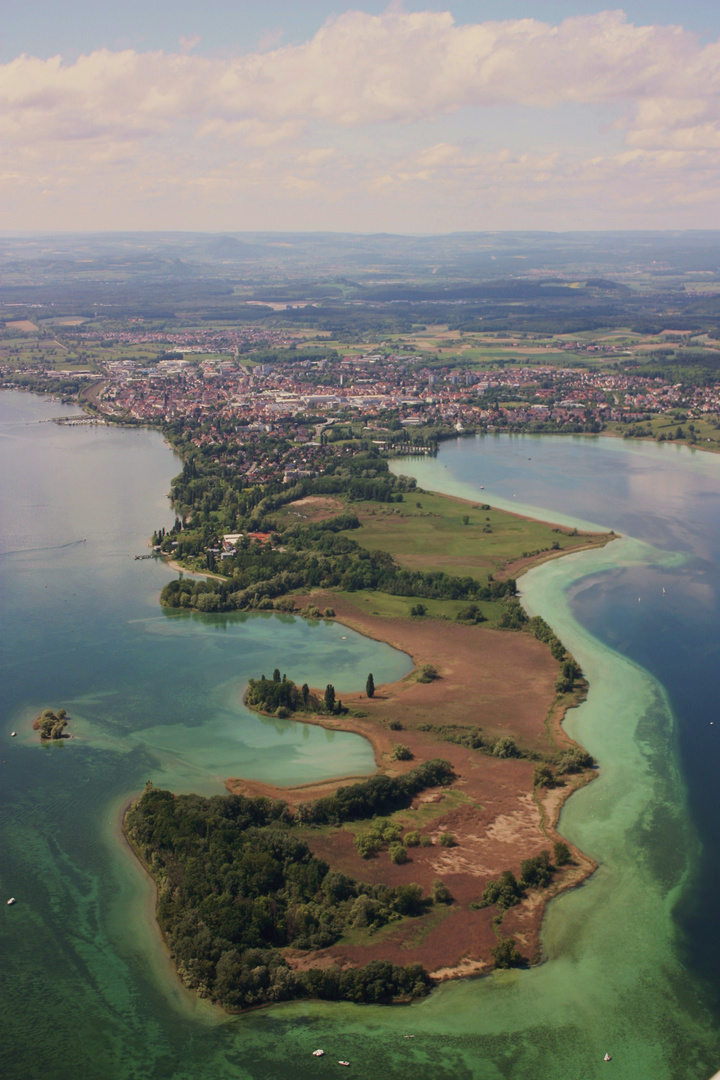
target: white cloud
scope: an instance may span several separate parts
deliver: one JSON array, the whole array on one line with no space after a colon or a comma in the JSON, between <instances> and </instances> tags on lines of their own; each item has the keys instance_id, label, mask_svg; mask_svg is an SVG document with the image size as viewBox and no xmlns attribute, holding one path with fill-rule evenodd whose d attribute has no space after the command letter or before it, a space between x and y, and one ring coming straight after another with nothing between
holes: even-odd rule
<instances>
[{"instance_id":1,"label":"white cloud","mask_svg":"<svg viewBox=\"0 0 720 1080\"><path fill-rule=\"evenodd\" d=\"M518 104L549 108L565 102L606 103L638 102L638 122L655 109L659 117L669 98L677 115L687 102L693 113L716 121L720 91L720 45L699 46L695 36L674 27L635 27L619 11L572 17L555 26L529 19L457 26L449 13L388 11L379 17L352 11L327 22L308 43L227 59L177 54L98 51L65 65L59 56L44 61L25 56L0 67L0 102L4 131L19 130L28 123L47 137L79 137L80 129L154 132L180 120L239 122L248 119L276 122L319 120L338 125L417 122L463 109Z\"/></svg>"},{"instance_id":2,"label":"white cloud","mask_svg":"<svg viewBox=\"0 0 720 1080\"><path fill-rule=\"evenodd\" d=\"M79 216L67 225L83 228L82 214L90 214L87 193L94 182L125 228L146 204L156 215L159 192L167 192L167 227L180 222L211 228L214 214L232 213L234 228L259 225L258 209L284 203L287 221L268 211L265 221L288 227L300 200L316 214L309 227L427 228L429 206L440 228L521 227L508 216L529 206L539 224L569 228L568 217L585 209L596 223L622 224L623 215L708 205L720 161L720 43L704 46L679 27L634 26L617 10L567 19L556 26L530 19L457 25L449 13L407 12L393 5L380 16L351 10L327 22L306 44L279 47L279 36L267 37L255 53L229 58L192 53L196 41L182 41L179 53L98 50L71 63L22 56L0 67L0 136L13 171L4 174L0 227L10 227L40 183ZM496 148L508 106L549 114L568 106L602 108L605 126L595 134L597 150L581 155L561 127L523 152L500 147L486 153L474 128L479 117L494 132ZM347 216L332 223L323 218L331 206Z\"/></svg>"}]
</instances>

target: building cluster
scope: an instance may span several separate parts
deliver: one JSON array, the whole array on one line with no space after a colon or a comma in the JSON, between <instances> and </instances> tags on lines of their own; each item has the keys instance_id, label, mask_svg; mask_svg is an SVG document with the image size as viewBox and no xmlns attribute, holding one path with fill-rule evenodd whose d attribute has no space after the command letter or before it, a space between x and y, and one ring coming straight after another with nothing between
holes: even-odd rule
<instances>
[{"instance_id":1,"label":"building cluster","mask_svg":"<svg viewBox=\"0 0 720 1080\"><path fill-rule=\"evenodd\" d=\"M192 440L199 448L216 447L219 454L227 452L229 465L255 484L278 478L290 483L315 474L327 446L343 438L343 422L362 423L365 436L381 447L428 447L427 427L464 430L599 430L608 423L632 424L679 409L690 419L708 414L720 415L720 387L687 386L617 368L607 371L534 364L524 367L498 365L494 370L459 368L455 358L442 367L436 358L423 358L419 352L386 355L379 353L311 358L298 349L296 360L261 364L239 352L193 355L186 341L182 350L173 348L151 363L128 359L107 361L89 399L103 416L155 424L188 422Z\"/></svg>"},{"instance_id":2,"label":"building cluster","mask_svg":"<svg viewBox=\"0 0 720 1080\"><path fill-rule=\"evenodd\" d=\"M695 415L720 412L720 390L714 387L685 387L657 377L546 366L479 371L425 366L416 356L346 356L339 362L300 359L293 363L249 365L236 358L195 360L171 358L144 368L128 360L108 363L108 379L98 402L103 411L151 422L170 421L184 417L207 422L208 435L226 420L236 427L269 433L290 428L297 442L310 441L331 420L359 418L382 429L384 421L410 429L428 424L464 426L575 422L629 422L678 408ZM301 418L316 418L308 427Z\"/></svg>"}]
</instances>

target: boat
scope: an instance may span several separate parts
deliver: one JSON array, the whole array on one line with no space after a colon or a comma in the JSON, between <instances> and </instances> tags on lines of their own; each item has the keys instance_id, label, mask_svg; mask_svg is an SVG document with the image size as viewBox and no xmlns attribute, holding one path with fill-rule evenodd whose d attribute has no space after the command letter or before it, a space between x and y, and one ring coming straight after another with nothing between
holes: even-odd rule
<instances>
[{"instance_id":1,"label":"boat","mask_svg":"<svg viewBox=\"0 0 720 1080\"><path fill-rule=\"evenodd\" d=\"M351 1062L343 1060L339 1060L341 1061L338 1061L338 1064L342 1066L349 1066Z\"/></svg>"},{"instance_id":2,"label":"boat","mask_svg":"<svg viewBox=\"0 0 720 1080\"><path fill-rule=\"evenodd\" d=\"M316 1050L312 1052L312 1056L319 1057L324 1056L325 1052L324 1050L320 1049L316 1049Z\"/></svg>"},{"instance_id":3,"label":"boat","mask_svg":"<svg viewBox=\"0 0 720 1080\"><path fill-rule=\"evenodd\" d=\"M7 902L7 905L13 905L17 902L15 898L11 897Z\"/></svg>"},{"instance_id":4,"label":"boat","mask_svg":"<svg viewBox=\"0 0 720 1080\"><path fill-rule=\"evenodd\" d=\"M612 1060L611 1055L608 1054L610 1053L606 1053L604 1056L604 1061L607 1062L611 1061Z\"/></svg>"},{"instance_id":5,"label":"boat","mask_svg":"<svg viewBox=\"0 0 720 1080\"><path fill-rule=\"evenodd\" d=\"M11 732L11 737L16 737L16 732L14 731Z\"/></svg>"}]
</instances>

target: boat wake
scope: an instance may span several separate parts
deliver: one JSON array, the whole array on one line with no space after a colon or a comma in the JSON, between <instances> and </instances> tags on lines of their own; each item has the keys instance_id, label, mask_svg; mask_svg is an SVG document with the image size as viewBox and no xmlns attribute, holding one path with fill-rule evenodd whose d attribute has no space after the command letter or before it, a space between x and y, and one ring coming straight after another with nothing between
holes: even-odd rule
<instances>
[{"instance_id":1,"label":"boat wake","mask_svg":"<svg viewBox=\"0 0 720 1080\"><path fill-rule=\"evenodd\" d=\"M54 551L81 546L86 543L86 538L70 541L62 544L30 547L0 551L0 557L21 554L34 553L50 551Z\"/></svg>"}]
</instances>

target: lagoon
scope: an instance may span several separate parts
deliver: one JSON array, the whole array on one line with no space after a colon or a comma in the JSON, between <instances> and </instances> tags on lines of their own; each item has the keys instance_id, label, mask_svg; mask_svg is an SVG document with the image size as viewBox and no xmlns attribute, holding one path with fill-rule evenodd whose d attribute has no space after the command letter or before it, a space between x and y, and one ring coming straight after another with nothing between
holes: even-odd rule
<instances>
[{"instance_id":1,"label":"lagoon","mask_svg":"<svg viewBox=\"0 0 720 1080\"><path fill-rule=\"evenodd\" d=\"M522 581L525 603L553 624L591 678L590 700L570 718L573 731L601 761L601 779L568 803L561 826L602 864L590 883L550 906L544 934L550 962L539 968L445 986L411 1008L350 1007L301 1002L229 1020L184 992L175 979L153 929L150 885L117 837L118 811L148 778L178 791L221 792L223 778L234 773L287 783L373 769L372 755L363 739L291 722L264 721L241 706L243 679L279 667L293 677L349 690L362 687L368 670L383 682L410 669L407 657L333 623L309 624L291 617L195 615L161 611L157 594L171 571L156 561L135 562L153 528L173 522L165 494L179 463L155 432L58 426L41 422L60 410L50 401L13 393L0 395L0 558L2 675L2 884L20 903L3 910L0 1068L4 1077L114 1080L309 1077L342 1056L367 1078L579 1078L614 1072L623 1078L708 1078L720 1065L711 911L706 905L717 869L717 806L705 786L719 762L709 720L717 690L720 460L601 440L460 440L443 446L438 459L399 463L424 485L481 501L538 507L537 516L598 522L627 536L599 552L580 553L536 569ZM27 723L45 705L68 707L76 741L41 749ZM309 1056L318 1044L329 1052L323 1063Z\"/></svg>"}]
</instances>

